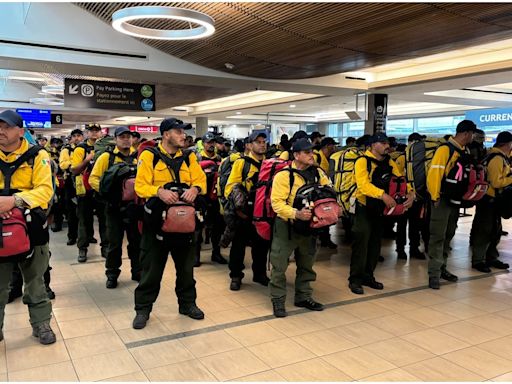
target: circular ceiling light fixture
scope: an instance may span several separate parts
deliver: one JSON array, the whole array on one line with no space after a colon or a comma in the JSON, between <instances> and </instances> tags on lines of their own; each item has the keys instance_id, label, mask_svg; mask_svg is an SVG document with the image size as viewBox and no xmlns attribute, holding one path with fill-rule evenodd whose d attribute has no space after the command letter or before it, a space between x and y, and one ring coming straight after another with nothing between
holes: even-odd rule
<instances>
[{"instance_id":1,"label":"circular ceiling light fixture","mask_svg":"<svg viewBox=\"0 0 512 384\"><path fill-rule=\"evenodd\" d=\"M206 14L192 10L173 7L157 6L141 6L137 7L125 8L115 12L112 16L112 27L118 31L135 37L147 39L166 40L186 40L204 38L212 35L215 31L214 20ZM183 21L190 23L191 29L164 30L139 27L129 23L141 19L162 19ZM199 25L193 28L192 24Z\"/></svg>"}]
</instances>

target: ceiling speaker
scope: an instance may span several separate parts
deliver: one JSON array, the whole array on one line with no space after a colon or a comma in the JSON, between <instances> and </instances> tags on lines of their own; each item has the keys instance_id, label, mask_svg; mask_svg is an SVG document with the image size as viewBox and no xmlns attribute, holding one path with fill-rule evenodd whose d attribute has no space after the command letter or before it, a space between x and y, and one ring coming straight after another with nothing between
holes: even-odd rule
<instances>
[{"instance_id":1,"label":"ceiling speaker","mask_svg":"<svg viewBox=\"0 0 512 384\"><path fill-rule=\"evenodd\" d=\"M363 112L353 111L345 111L345 113L349 118L351 120L364 120Z\"/></svg>"}]
</instances>

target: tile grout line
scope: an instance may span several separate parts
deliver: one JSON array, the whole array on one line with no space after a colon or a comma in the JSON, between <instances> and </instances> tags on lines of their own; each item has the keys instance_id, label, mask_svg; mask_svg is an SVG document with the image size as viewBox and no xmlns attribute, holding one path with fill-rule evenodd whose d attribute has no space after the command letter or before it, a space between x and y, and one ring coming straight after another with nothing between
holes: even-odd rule
<instances>
[{"instance_id":1,"label":"tile grout line","mask_svg":"<svg viewBox=\"0 0 512 384\"><path fill-rule=\"evenodd\" d=\"M196 335L208 333L215 331L227 329L261 322L274 319L274 314L267 315L229 323L216 325L189 331L180 332L173 334L151 338L134 342L125 343L126 347L129 349L167 341L180 339ZM427 285L422 286L409 288L358 298L350 299L324 305L325 309L339 307L351 304L370 301L382 298L397 296L402 294L429 289ZM461 278L457 282L463 282L477 280L497 275L509 273L508 271L499 271L491 273ZM288 311L288 316L292 316L310 312L308 309L299 309ZM455 283L446 282L441 285L450 285Z\"/></svg>"}]
</instances>

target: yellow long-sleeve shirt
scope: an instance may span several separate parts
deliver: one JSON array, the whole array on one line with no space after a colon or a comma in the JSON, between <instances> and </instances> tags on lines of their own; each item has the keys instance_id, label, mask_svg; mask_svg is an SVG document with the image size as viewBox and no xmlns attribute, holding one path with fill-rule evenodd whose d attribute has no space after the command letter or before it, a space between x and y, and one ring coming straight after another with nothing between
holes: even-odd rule
<instances>
[{"instance_id":1,"label":"yellow long-sleeve shirt","mask_svg":"<svg viewBox=\"0 0 512 384\"><path fill-rule=\"evenodd\" d=\"M33 166L31 166L26 162L21 165L14 173L11 178L10 189L22 191L15 194L17 195L28 205L30 209L38 208L47 209L50 201L53 196L52 174L49 155L47 151L41 149L34 159ZM8 154L0 150L0 159L5 162L9 163L14 161L29 149L29 143L23 137L21 145L18 149ZM0 189L4 189L4 176L0 171Z\"/></svg>"},{"instance_id":2,"label":"yellow long-sleeve shirt","mask_svg":"<svg viewBox=\"0 0 512 384\"><path fill-rule=\"evenodd\" d=\"M496 191L506 187L512 184L511 167L505 160L502 156L494 156L490 161L487 166L487 180L490 185L487 194L492 197L496 197ZM504 152L497 148L493 148L489 151L488 155L495 153L499 153L506 157L508 156Z\"/></svg>"},{"instance_id":3,"label":"yellow long-sleeve shirt","mask_svg":"<svg viewBox=\"0 0 512 384\"><path fill-rule=\"evenodd\" d=\"M70 152L69 147L65 147L61 150L59 158L59 166L63 171L67 171L71 166L71 156ZM72 149L76 148L76 145L72 144L71 147Z\"/></svg>"},{"instance_id":4,"label":"yellow long-sleeve shirt","mask_svg":"<svg viewBox=\"0 0 512 384\"><path fill-rule=\"evenodd\" d=\"M79 146L77 146L74 150L72 155L71 158L71 168L75 168L83 162L86 156L86 151L83 147ZM93 142L89 140L85 143L89 146L94 146ZM94 153L94 150L91 151Z\"/></svg>"},{"instance_id":5,"label":"yellow long-sleeve shirt","mask_svg":"<svg viewBox=\"0 0 512 384\"><path fill-rule=\"evenodd\" d=\"M220 158L220 156L214 152L213 156L210 156L204 149L200 151L200 155L201 159L205 160L209 160L218 161Z\"/></svg>"},{"instance_id":6,"label":"yellow long-sleeve shirt","mask_svg":"<svg viewBox=\"0 0 512 384\"><path fill-rule=\"evenodd\" d=\"M357 187L355 194L355 196L362 205L366 205L366 196L377 199L381 199L385 191L371 183L373 173L378 166L375 162L371 161L371 169L369 173L367 164L368 160L364 156L375 159L377 157L369 150L367 150L362 158L361 156L355 163L354 173ZM389 162L392 168L393 175L398 176L403 176L395 162L390 159ZM410 190L410 186L408 184L408 190Z\"/></svg>"},{"instance_id":7,"label":"yellow long-sleeve shirt","mask_svg":"<svg viewBox=\"0 0 512 384\"><path fill-rule=\"evenodd\" d=\"M446 145L441 145L436 151L433 157L430 168L427 175L427 188L433 202L438 201L441 196L441 188L443 179L448 175L460 155L455 149L450 158L450 148ZM461 151L466 149L451 137L448 141Z\"/></svg>"},{"instance_id":8,"label":"yellow long-sleeve shirt","mask_svg":"<svg viewBox=\"0 0 512 384\"><path fill-rule=\"evenodd\" d=\"M405 153L402 153L394 160L398 167L400 171L403 175L405 175L406 159Z\"/></svg>"},{"instance_id":9,"label":"yellow long-sleeve shirt","mask_svg":"<svg viewBox=\"0 0 512 384\"><path fill-rule=\"evenodd\" d=\"M290 176L289 171L283 170L276 174L272 183L271 200L272 207L278 217L284 220L292 220L296 218L296 209L292 207L296 195L299 188L306 184L306 181L298 174L294 172L293 179L293 185L290 189ZM319 179L319 183L322 185L332 185L330 180L322 169L318 167ZM291 165L291 168L298 169L294 160Z\"/></svg>"},{"instance_id":10,"label":"yellow long-sleeve shirt","mask_svg":"<svg viewBox=\"0 0 512 384\"><path fill-rule=\"evenodd\" d=\"M112 154L105 152L100 155L95 162L89 178L89 183L95 191L99 192L100 181L103 174L107 171L109 163L110 156L114 156L114 163L119 163L124 161L118 156L114 155L120 152L116 146ZM130 149L130 154L133 158L132 164L137 164L136 150L133 148Z\"/></svg>"},{"instance_id":11,"label":"yellow long-sleeve shirt","mask_svg":"<svg viewBox=\"0 0 512 384\"><path fill-rule=\"evenodd\" d=\"M317 165L326 173L330 172L329 171L329 160L325 155L322 150L315 150L315 160L317 161ZM318 162L317 158L318 156L319 160Z\"/></svg>"},{"instance_id":12,"label":"yellow long-sleeve shirt","mask_svg":"<svg viewBox=\"0 0 512 384\"><path fill-rule=\"evenodd\" d=\"M259 172L259 169L254 164L250 164L249 171L245 180L242 179L242 175L244 166L246 160L242 158L235 160L225 188L225 198L228 198L235 184L241 183L247 191L251 191L254 185L252 178L256 172ZM256 159L252 153L246 156L252 158L255 162L261 163L262 161Z\"/></svg>"},{"instance_id":13,"label":"yellow long-sleeve shirt","mask_svg":"<svg viewBox=\"0 0 512 384\"><path fill-rule=\"evenodd\" d=\"M170 182L175 181L174 177L165 163L160 158L153 168L154 154L146 150L141 153L139 159L137 173L135 181L135 191L139 197L147 199L156 196L159 188ZM184 161L179 171L180 182L192 187L196 187L200 188L200 194L206 194L206 177L197 160L197 156L193 152L189 154L189 165ZM173 159L183 156L183 152L180 150L173 156L167 153L160 143L157 148L163 155Z\"/></svg>"}]
</instances>

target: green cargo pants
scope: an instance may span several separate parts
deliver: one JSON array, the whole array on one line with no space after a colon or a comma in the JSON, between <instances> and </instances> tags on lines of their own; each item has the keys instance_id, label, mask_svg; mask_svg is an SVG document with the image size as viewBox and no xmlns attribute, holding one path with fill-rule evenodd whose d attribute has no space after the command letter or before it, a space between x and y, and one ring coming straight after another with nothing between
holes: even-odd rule
<instances>
[{"instance_id":1,"label":"green cargo pants","mask_svg":"<svg viewBox=\"0 0 512 384\"><path fill-rule=\"evenodd\" d=\"M428 273L429 277L435 277L439 278L442 270L446 269L448 255L449 251L450 243L454 236L457 228L457 223L459 215L459 207L449 204L448 200L441 198L437 207L432 202L431 209L430 231Z\"/></svg>"},{"instance_id":2,"label":"green cargo pants","mask_svg":"<svg viewBox=\"0 0 512 384\"><path fill-rule=\"evenodd\" d=\"M502 228L501 217L494 199L486 195L482 200L477 203L476 210L471 230L472 236L472 264L495 261L499 257L499 253L497 247L500 241Z\"/></svg>"},{"instance_id":3,"label":"green cargo pants","mask_svg":"<svg viewBox=\"0 0 512 384\"><path fill-rule=\"evenodd\" d=\"M288 267L288 259L295 250L296 271L295 288L295 302L302 301L311 298L313 290L310 283L316 280L316 274L313 268L316 252L316 239L311 235L307 236L296 234L292 228L290 234L287 222L277 217L274 225L270 256L270 261L272 268L269 286L271 298L285 300L287 291L286 288L286 271Z\"/></svg>"},{"instance_id":4,"label":"green cargo pants","mask_svg":"<svg viewBox=\"0 0 512 384\"><path fill-rule=\"evenodd\" d=\"M18 263L20 269L23 277L24 284L23 301L28 307L31 326L36 326L42 323L47 322L51 319L52 306L48 297L43 277L48 267L49 261L49 247L48 244L34 247L34 252L32 256ZM3 326L5 305L7 304L9 292L9 285L14 266L13 262L0 263L0 330Z\"/></svg>"},{"instance_id":5,"label":"green cargo pants","mask_svg":"<svg viewBox=\"0 0 512 384\"><path fill-rule=\"evenodd\" d=\"M94 215L94 209L98 218L101 243L102 255L105 255L108 248L108 240L106 228L105 209L105 203L98 200L90 190L85 196L81 196L77 198L78 202L77 212L78 220L78 230L77 247L80 249L88 249L89 241L94 235L94 229L93 225Z\"/></svg>"}]
</instances>

